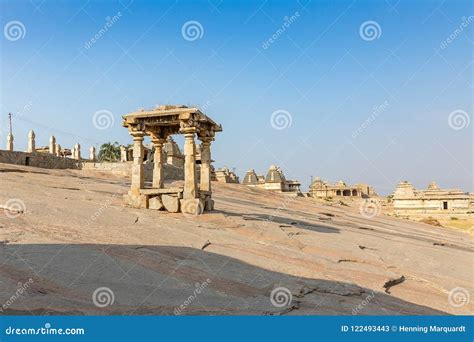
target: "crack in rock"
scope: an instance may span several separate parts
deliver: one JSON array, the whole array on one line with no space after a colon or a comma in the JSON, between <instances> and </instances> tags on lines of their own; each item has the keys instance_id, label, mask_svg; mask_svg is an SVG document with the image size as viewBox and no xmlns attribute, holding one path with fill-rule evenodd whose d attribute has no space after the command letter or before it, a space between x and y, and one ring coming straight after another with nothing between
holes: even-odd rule
<instances>
[{"instance_id":1,"label":"crack in rock","mask_svg":"<svg viewBox=\"0 0 474 342\"><path fill-rule=\"evenodd\" d=\"M402 275L400 278L392 279L386 282L383 286L385 288L385 292L389 294L390 294L390 288L396 285L398 285L404 282L405 280L405 276Z\"/></svg>"}]
</instances>

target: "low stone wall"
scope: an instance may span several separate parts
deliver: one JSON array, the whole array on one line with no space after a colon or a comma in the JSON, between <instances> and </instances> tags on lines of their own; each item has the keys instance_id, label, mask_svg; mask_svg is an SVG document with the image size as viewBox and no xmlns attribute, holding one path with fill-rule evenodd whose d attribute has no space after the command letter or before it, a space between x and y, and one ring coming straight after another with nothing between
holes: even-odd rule
<instances>
[{"instance_id":1,"label":"low stone wall","mask_svg":"<svg viewBox=\"0 0 474 342\"><path fill-rule=\"evenodd\" d=\"M130 177L131 175L132 166L133 162L128 162L84 162L82 168L84 170L90 170L102 172L109 172L113 174L126 177ZM184 180L184 169L173 165L163 164L164 180ZM144 163L144 173L146 181L152 181L153 167L153 163Z\"/></svg>"},{"instance_id":2,"label":"low stone wall","mask_svg":"<svg viewBox=\"0 0 474 342\"><path fill-rule=\"evenodd\" d=\"M60 157L51 154L41 153L30 153L18 151L12 151L0 150L0 163L6 163L11 164L31 166L44 168L51 169L76 169L80 168L80 164L77 160L68 158Z\"/></svg>"}]
</instances>

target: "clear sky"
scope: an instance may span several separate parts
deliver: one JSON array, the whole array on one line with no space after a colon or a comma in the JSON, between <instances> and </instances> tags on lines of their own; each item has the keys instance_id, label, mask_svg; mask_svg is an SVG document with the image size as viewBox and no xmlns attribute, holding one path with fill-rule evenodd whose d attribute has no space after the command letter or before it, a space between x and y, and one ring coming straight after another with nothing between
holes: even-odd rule
<instances>
[{"instance_id":1,"label":"clear sky","mask_svg":"<svg viewBox=\"0 0 474 342\"><path fill-rule=\"evenodd\" d=\"M288 178L301 180L305 192L313 175L330 181L367 182L383 194L389 194L400 180L409 180L421 189L434 179L441 186L473 191L473 43L474 13L471 1L224 1L220 0L198 1L10 1L1 0L0 17L3 34L0 40L1 68L1 147L6 146L7 113L12 111L16 149L26 150L28 129L35 129L38 146L47 146L49 135L54 134L61 145L68 148L80 141L85 155L89 146L111 141L127 144L132 141L121 124L121 115L142 108L151 108L158 104L180 104L200 106L204 112L224 126L213 145L214 165L234 167L241 178L248 168L265 174L271 164L280 165ZM93 121L96 112L106 120L112 112L113 121Z\"/></svg>"}]
</instances>

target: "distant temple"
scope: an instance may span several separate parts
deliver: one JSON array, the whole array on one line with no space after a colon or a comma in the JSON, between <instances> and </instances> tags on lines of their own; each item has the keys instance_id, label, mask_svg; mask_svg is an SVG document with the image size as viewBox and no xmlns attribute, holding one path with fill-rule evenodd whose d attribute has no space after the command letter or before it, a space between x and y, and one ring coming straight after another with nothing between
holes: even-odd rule
<instances>
[{"instance_id":1,"label":"distant temple","mask_svg":"<svg viewBox=\"0 0 474 342\"><path fill-rule=\"evenodd\" d=\"M224 167L213 171L213 180L220 182L227 183L239 183L239 177L232 171L228 169L230 168Z\"/></svg>"},{"instance_id":2,"label":"distant temple","mask_svg":"<svg viewBox=\"0 0 474 342\"><path fill-rule=\"evenodd\" d=\"M458 189L440 189L435 182L431 182L426 190L416 190L410 182L405 181L398 184L393 196L394 212L399 215L422 214L450 214L454 213L459 214L468 214L472 209L472 204L473 196Z\"/></svg>"},{"instance_id":3,"label":"distant temple","mask_svg":"<svg viewBox=\"0 0 474 342\"><path fill-rule=\"evenodd\" d=\"M262 175L257 175L254 169L247 171L242 183L248 186L253 186L264 189L279 192L290 192L300 194L300 185L299 181L295 180L287 180L284 175L283 171L279 167L272 165L269 169L265 177Z\"/></svg>"},{"instance_id":4,"label":"distant temple","mask_svg":"<svg viewBox=\"0 0 474 342\"><path fill-rule=\"evenodd\" d=\"M309 193L309 197L320 198L347 197L352 197L367 198L372 197L377 195L373 187L368 186L367 184L359 183L353 186L349 186L341 180L335 184L331 184L328 182L322 180L317 176L310 186Z\"/></svg>"}]
</instances>

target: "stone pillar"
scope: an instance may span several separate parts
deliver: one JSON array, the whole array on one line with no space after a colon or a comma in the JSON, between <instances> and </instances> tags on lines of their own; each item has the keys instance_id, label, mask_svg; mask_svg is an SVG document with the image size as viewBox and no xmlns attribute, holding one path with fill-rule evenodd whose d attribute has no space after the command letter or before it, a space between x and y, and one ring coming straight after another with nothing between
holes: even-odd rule
<instances>
[{"instance_id":1,"label":"stone pillar","mask_svg":"<svg viewBox=\"0 0 474 342\"><path fill-rule=\"evenodd\" d=\"M61 155L61 151L62 153L61 145L57 143L56 144L56 156L60 157Z\"/></svg>"},{"instance_id":2,"label":"stone pillar","mask_svg":"<svg viewBox=\"0 0 474 342\"><path fill-rule=\"evenodd\" d=\"M96 148L93 146L91 146L89 150L90 154L89 153L89 158L90 160L95 162L96 160Z\"/></svg>"},{"instance_id":3,"label":"stone pillar","mask_svg":"<svg viewBox=\"0 0 474 342\"><path fill-rule=\"evenodd\" d=\"M138 196L140 193L140 189L144 188L144 172L143 159L144 153L143 148L144 132L133 132L129 134L133 136L134 143L133 150L133 158L132 173L130 194L133 196Z\"/></svg>"},{"instance_id":4,"label":"stone pillar","mask_svg":"<svg viewBox=\"0 0 474 342\"><path fill-rule=\"evenodd\" d=\"M210 192L211 190L211 154L210 147L212 139L208 137L204 137L199 139L202 141L201 146L201 157L200 180L200 190Z\"/></svg>"},{"instance_id":5,"label":"stone pillar","mask_svg":"<svg viewBox=\"0 0 474 342\"><path fill-rule=\"evenodd\" d=\"M14 138L12 134L8 134L7 139L7 145L6 150L11 151L13 151L14 146L13 141L14 143Z\"/></svg>"},{"instance_id":6,"label":"stone pillar","mask_svg":"<svg viewBox=\"0 0 474 342\"><path fill-rule=\"evenodd\" d=\"M56 149L56 138L53 136L51 136L49 142L49 153L52 154L56 154L55 147Z\"/></svg>"},{"instance_id":7,"label":"stone pillar","mask_svg":"<svg viewBox=\"0 0 474 342\"><path fill-rule=\"evenodd\" d=\"M186 130L184 134L185 138L184 149L185 160L184 165L184 184L183 199L193 199L197 197L197 185L196 176L195 153L195 143L194 139L195 133L195 129L191 128Z\"/></svg>"},{"instance_id":8,"label":"stone pillar","mask_svg":"<svg viewBox=\"0 0 474 342\"><path fill-rule=\"evenodd\" d=\"M33 130L30 130L28 136L28 145L27 152L30 153L34 153L35 151L35 134Z\"/></svg>"},{"instance_id":9,"label":"stone pillar","mask_svg":"<svg viewBox=\"0 0 474 342\"><path fill-rule=\"evenodd\" d=\"M154 158L153 181L153 188L163 188L164 183L164 179L163 166L164 160L162 151L163 149L163 145L166 140L161 138L152 138L151 141L155 149L154 154Z\"/></svg>"},{"instance_id":10,"label":"stone pillar","mask_svg":"<svg viewBox=\"0 0 474 342\"><path fill-rule=\"evenodd\" d=\"M121 145L120 148L120 161L122 162L126 162L127 160L127 148L126 150L125 146Z\"/></svg>"},{"instance_id":11,"label":"stone pillar","mask_svg":"<svg viewBox=\"0 0 474 342\"><path fill-rule=\"evenodd\" d=\"M75 152L75 159L80 160L81 160L81 147L79 143L78 142L75 146L74 150Z\"/></svg>"}]
</instances>

